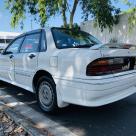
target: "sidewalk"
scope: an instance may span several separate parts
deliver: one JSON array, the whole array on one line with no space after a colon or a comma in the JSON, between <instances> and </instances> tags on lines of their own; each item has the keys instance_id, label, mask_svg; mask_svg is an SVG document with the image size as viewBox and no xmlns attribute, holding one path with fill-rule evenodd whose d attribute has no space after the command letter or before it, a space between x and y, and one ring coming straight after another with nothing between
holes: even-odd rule
<instances>
[{"instance_id":1,"label":"sidewalk","mask_svg":"<svg viewBox=\"0 0 136 136\"><path fill-rule=\"evenodd\" d=\"M1 110L8 114L16 123L21 125L27 132L33 136L68 136L76 136L75 134L70 131L70 130L58 123L57 123L49 118L45 115L45 116L41 113L36 111L24 103L19 101L12 96L5 92L0 90L0 110Z\"/></svg>"},{"instance_id":2,"label":"sidewalk","mask_svg":"<svg viewBox=\"0 0 136 136\"><path fill-rule=\"evenodd\" d=\"M14 136L32 136L27 132L20 126L16 124L13 120L14 119L10 119L12 118L6 114L2 111L0 111L0 136L11 136L9 135Z\"/></svg>"}]
</instances>

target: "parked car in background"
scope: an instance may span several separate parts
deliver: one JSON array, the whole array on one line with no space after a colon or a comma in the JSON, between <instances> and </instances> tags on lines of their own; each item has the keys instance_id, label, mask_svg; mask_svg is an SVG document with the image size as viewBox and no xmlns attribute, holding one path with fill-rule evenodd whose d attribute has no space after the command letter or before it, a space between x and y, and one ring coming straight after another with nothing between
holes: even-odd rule
<instances>
[{"instance_id":1,"label":"parked car in background","mask_svg":"<svg viewBox=\"0 0 136 136\"><path fill-rule=\"evenodd\" d=\"M59 107L64 107L70 104L75 104L84 106L95 107L100 106L114 102L124 98L135 93L136 91L136 51L133 45L123 44L103 44L91 35L85 32L78 30L73 30L53 27L53 28L42 29L36 30L22 34L13 40L3 52L0 56L0 80L2 80L12 84L23 88L36 94L39 104L42 109L47 112L54 112Z\"/></svg>"},{"instance_id":2,"label":"parked car in background","mask_svg":"<svg viewBox=\"0 0 136 136\"><path fill-rule=\"evenodd\" d=\"M10 32L0 32L0 50L6 48L7 46L16 36L20 35L20 33Z\"/></svg>"}]
</instances>

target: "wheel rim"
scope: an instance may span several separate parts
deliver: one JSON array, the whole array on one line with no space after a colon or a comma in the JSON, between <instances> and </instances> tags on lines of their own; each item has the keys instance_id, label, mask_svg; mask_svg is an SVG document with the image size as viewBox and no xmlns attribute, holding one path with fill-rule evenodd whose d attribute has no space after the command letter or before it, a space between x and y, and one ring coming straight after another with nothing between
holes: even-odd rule
<instances>
[{"instance_id":1,"label":"wheel rim","mask_svg":"<svg viewBox=\"0 0 136 136\"><path fill-rule=\"evenodd\" d=\"M53 101L53 96L52 92L53 92L52 88L50 84L46 82L42 82L39 87L39 100L42 106L42 107L46 108L50 107Z\"/></svg>"}]
</instances>

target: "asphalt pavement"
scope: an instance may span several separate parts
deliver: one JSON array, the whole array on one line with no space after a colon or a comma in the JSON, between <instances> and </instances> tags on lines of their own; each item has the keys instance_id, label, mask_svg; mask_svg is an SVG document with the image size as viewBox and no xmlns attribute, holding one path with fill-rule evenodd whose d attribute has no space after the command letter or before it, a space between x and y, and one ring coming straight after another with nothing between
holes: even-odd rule
<instances>
[{"instance_id":1,"label":"asphalt pavement","mask_svg":"<svg viewBox=\"0 0 136 136\"><path fill-rule=\"evenodd\" d=\"M30 107L48 117L54 121L57 122L71 130L74 133L80 136L136 136L136 94L133 95L127 98L111 104L95 108L72 105L69 106L60 110L58 114L54 115L49 115L43 112L38 106L35 97L35 95L25 90L6 83L1 83L0 88L2 91L6 91L7 92L11 95L13 96L21 102L23 102L30 106Z\"/></svg>"}]
</instances>

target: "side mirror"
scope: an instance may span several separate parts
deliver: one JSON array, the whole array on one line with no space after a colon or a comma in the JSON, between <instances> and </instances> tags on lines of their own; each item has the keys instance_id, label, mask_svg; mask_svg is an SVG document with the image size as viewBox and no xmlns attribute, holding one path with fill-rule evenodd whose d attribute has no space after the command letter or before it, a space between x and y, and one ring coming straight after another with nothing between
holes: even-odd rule
<instances>
[{"instance_id":1,"label":"side mirror","mask_svg":"<svg viewBox=\"0 0 136 136\"><path fill-rule=\"evenodd\" d=\"M0 54L4 55L11 54L13 53L9 51L5 51L7 50L1 48L0 50Z\"/></svg>"},{"instance_id":2,"label":"side mirror","mask_svg":"<svg viewBox=\"0 0 136 136\"><path fill-rule=\"evenodd\" d=\"M5 49L2 54L4 55L11 54L13 53L9 51L5 51Z\"/></svg>"}]
</instances>

